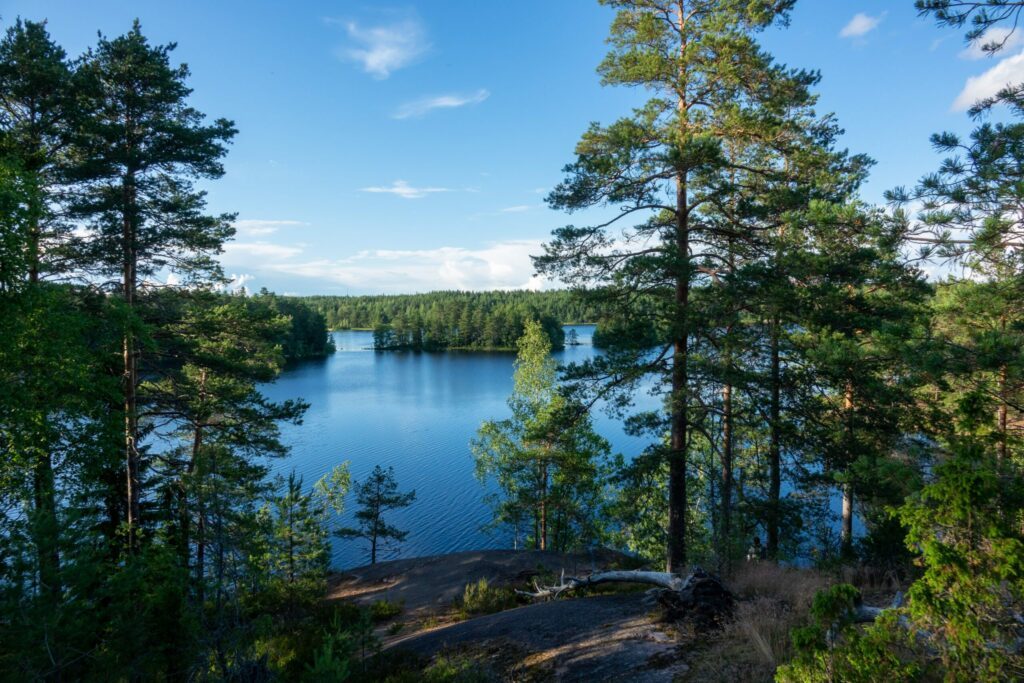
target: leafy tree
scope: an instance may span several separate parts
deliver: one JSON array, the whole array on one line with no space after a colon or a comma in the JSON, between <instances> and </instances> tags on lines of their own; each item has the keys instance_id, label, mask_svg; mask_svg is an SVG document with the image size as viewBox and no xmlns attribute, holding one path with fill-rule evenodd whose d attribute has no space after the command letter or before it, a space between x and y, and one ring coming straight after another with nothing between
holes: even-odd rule
<instances>
[{"instance_id":1,"label":"leafy tree","mask_svg":"<svg viewBox=\"0 0 1024 683\"><path fill-rule=\"evenodd\" d=\"M524 335L520 338L514 376L514 390L508 401L512 415L503 421L485 421L471 445L475 457L477 477L484 482L493 476L502 491L502 497L493 501L495 523L513 526L518 540L519 525L532 517L534 546L542 550L552 548L562 550L594 539L603 482L602 478L609 447L606 441L593 432L586 409L559 394L554 360L550 357L551 347L540 323L533 321L526 324Z\"/></svg>"},{"instance_id":2,"label":"leafy tree","mask_svg":"<svg viewBox=\"0 0 1024 683\"><path fill-rule=\"evenodd\" d=\"M354 515L359 524L357 528L343 528L335 530L334 534L341 538L352 539L358 538L368 541L370 564L376 564L378 551L392 543L401 543L407 537L408 533L386 523L383 516L388 511L409 506L415 499L415 490L400 494L392 466L385 470L378 465L364 481L356 484L356 499L360 508Z\"/></svg>"}]
</instances>

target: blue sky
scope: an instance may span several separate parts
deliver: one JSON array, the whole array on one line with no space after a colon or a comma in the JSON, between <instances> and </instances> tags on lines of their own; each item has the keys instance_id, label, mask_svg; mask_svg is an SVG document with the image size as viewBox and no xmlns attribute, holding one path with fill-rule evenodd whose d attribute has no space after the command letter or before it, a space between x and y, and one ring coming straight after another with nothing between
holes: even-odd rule
<instances>
[{"instance_id":1,"label":"blue sky","mask_svg":"<svg viewBox=\"0 0 1024 683\"><path fill-rule=\"evenodd\" d=\"M227 176L207 186L211 210L239 213L238 236L223 256L224 269L250 288L266 287L282 293L368 293L536 286L528 257L566 217L543 206L543 194L557 182L577 140L590 121L609 122L643 99L642 91L601 87L594 69L603 56L611 11L592 0L521 0L501 3L464 0L422 0L418 3L297 1L0 0L0 15L5 25L17 16L48 20L51 34L74 56L93 44L98 30L112 37L127 30L137 16L152 42L178 42L175 58L192 67L193 104L211 116L233 118L240 131L226 161ZM878 160L863 198L878 203L885 189L911 183L938 164L927 137L939 130L969 131L966 103L1007 82L1024 80L1024 43L1015 35L995 59L965 48L961 34L916 16L912 0L799 0L789 28L768 31L761 40L783 63L822 71L819 111L835 113L846 131L842 144Z\"/></svg>"}]
</instances>

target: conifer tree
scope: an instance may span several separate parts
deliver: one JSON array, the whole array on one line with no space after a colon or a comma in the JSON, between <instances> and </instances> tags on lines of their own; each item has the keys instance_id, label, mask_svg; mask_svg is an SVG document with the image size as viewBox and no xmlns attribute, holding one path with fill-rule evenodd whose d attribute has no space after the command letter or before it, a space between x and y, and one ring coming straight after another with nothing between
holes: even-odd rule
<instances>
[{"instance_id":1,"label":"conifer tree","mask_svg":"<svg viewBox=\"0 0 1024 683\"><path fill-rule=\"evenodd\" d=\"M588 227L569 226L556 232L544 255L536 259L537 269L577 287L599 286L602 305L631 320L627 335L605 340L613 352L568 374L573 379L617 378L602 391L624 399L642 377L655 376L666 398L662 422L647 424L670 435L663 455L669 464L667 568L678 572L686 563L688 457L698 411L695 406L706 384L697 377L690 349L697 327L691 295L722 266L722 254L711 249L715 245L769 242L771 223L747 221L741 230L734 222L713 220L714 215L727 213L741 187L732 171L782 185L787 169L780 160L795 154L805 136L787 134L793 130L793 111L814 102L808 90L818 76L780 67L755 43L755 32L785 21L793 3L786 0L712 3L661 0L646 2L608 1L618 12L611 29L612 51L599 68L604 83L643 86L652 92L652 100L629 116L605 127L593 125L577 146L577 160L566 168L568 176L549 197L551 206L572 211L605 204L618 206L618 213L604 224ZM613 230L629 220L634 224L626 230ZM656 353L643 340L656 339Z\"/></svg>"},{"instance_id":2,"label":"conifer tree","mask_svg":"<svg viewBox=\"0 0 1024 683\"><path fill-rule=\"evenodd\" d=\"M137 21L130 32L116 39L101 38L98 47L89 53L82 68L89 92L89 121L79 153L84 161L78 172L84 188L75 207L76 214L87 220L94 234L80 246L84 267L100 276L113 276L123 302L138 317L139 295L153 279L172 273L185 285L201 284L219 279L219 267L213 257L233 232L230 215L206 216L204 193L194 190L193 180L216 178L224 173L220 162L235 131L232 123L222 118L204 126L202 114L188 105L187 66L171 66L170 55L175 45L151 46ZM143 479L141 470L138 390L141 352L137 324L127 324L123 342L123 379L127 529L130 545L138 543Z\"/></svg>"},{"instance_id":3,"label":"conifer tree","mask_svg":"<svg viewBox=\"0 0 1024 683\"><path fill-rule=\"evenodd\" d=\"M415 490L400 494L392 466L385 470L377 465L364 481L356 485L356 500L360 507L355 516L359 526L354 528L341 528L334 531L335 535L341 538L352 539L363 539L368 542L370 563L375 564L380 550L393 543L402 543L409 533L389 524L384 520L384 514L391 510L407 507L415 500Z\"/></svg>"},{"instance_id":4,"label":"conifer tree","mask_svg":"<svg viewBox=\"0 0 1024 683\"><path fill-rule=\"evenodd\" d=\"M11 243L19 252L27 286L31 289L24 302L34 301L48 308L54 298L37 290L41 280L63 268L58 260L67 238L68 226L60 212L68 186L68 174L71 164L69 150L80 123L81 110L77 103L74 70L63 49L51 40L44 23L17 20L6 32L0 44L0 152L17 187L20 211L8 215L17 217L5 239L21 234L25 241ZM36 461L32 467L35 535L41 584L56 600L61 592L59 573L59 528L53 459L56 444L47 443L44 426L49 421L44 418L34 422L24 421L22 430L38 432L33 439L26 432L20 436L33 444ZM53 396L38 396L22 385L25 401L43 414L53 406ZM36 367L26 366L28 377L39 377L45 369L40 365ZM44 353L34 357L41 363L46 363Z\"/></svg>"}]
</instances>

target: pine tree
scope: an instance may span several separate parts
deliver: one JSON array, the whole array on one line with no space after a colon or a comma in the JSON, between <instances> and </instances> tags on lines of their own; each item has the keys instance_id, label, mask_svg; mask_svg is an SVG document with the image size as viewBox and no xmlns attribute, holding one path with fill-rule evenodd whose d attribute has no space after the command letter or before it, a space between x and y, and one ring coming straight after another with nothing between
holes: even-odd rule
<instances>
[{"instance_id":1,"label":"pine tree","mask_svg":"<svg viewBox=\"0 0 1024 683\"><path fill-rule=\"evenodd\" d=\"M13 183L7 188L17 187L19 211L8 216L17 216L12 232L4 234L9 239L21 234L25 241L12 243L25 267L24 277L29 288L38 289L40 280L63 268L58 261L67 239L68 227L60 213L64 193L68 190L69 149L80 122L81 111L77 105L74 71L64 51L50 39L44 24L19 20L6 31L0 43L0 151ZM53 459L56 444L49 444L43 429L34 429L36 461L33 467L34 541L37 547L40 583L56 603L61 594L58 517ZM25 398L32 404L52 404L53 398L26 393ZM49 295L33 290L26 295L48 308ZM38 377L44 368L28 366L28 376ZM2 269L10 273L14 264L9 259ZM33 430L27 421L21 428Z\"/></svg>"},{"instance_id":2,"label":"pine tree","mask_svg":"<svg viewBox=\"0 0 1024 683\"><path fill-rule=\"evenodd\" d=\"M670 435L664 455L669 464L668 568L676 572L686 564L689 446L700 412L696 406L705 387L695 372L690 346L698 328L691 295L722 266L709 247L718 244L769 243L771 221L720 221L712 218L744 203L734 170L784 187L786 175L785 157L796 155L808 135L795 135L792 111L813 103L809 90L817 75L780 67L754 42L753 33L784 21L793 2L779 1L700 3L662 0L653 2L608 1L619 10L611 30L612 51L599 69L605 84L640 85L652 91L653 98L632 115L604 128L594 124L577 146L577 160L567 168L568 178L549 196L551 206L572 211L607 203L620 207L618 214L605 225L562 228L535 263L540 271L578 287L601 287L598 301L620 319L631 321L622 334L602 335L602 344L616 351L569 374L577 379L616 376L602 391L625 399L641 378L654 375L662 387L666 404L662 423L649 425ZM617 233L611 230L628 218L634 225ZM642 341L656 339L656 353Z\"/></svg>"},{"instance_id":3,"label":"pine tree","mask_svg":"<svg viewBox=\"0 0 1024 683\"><path fill-rule=\"evenodd\" d=\"M232 123L220 118L211 125L202 124L203 115L188 105L187 66L172 67L169 56L175 45L150 46L137 21L130 32L113 40L102 38L97 48L89 53L82 68L89 90L89 123L79 153L84 160L78 175L85 188L75 208L77 215L88 220L94 234L82 245L81 254L85 267L101 276L114 276L123 302L138 316L140 290L152 279L173 271L186 287L219 279L219 268L213 257L232 234L231 216L205 216L205 194L194 189L192 180L217 178L224 173L220 162L235 131ZM138 325L126 324L123 345L123 379L127 528L130 547L138 543L143 479L141 470L139 408L140 350Z\"/></svg>"},{"instance_id":4,"label":"pine tree","mask_svg":"<svg viewBox=\"0 0 1024 683\"><path fill-rule=\"evenodd\" d=\"M365 539L369 544L369 556L371 565L376 563L379 551L393 543L402 543L409 533L388 524L384 519L384 514L391 510L407 507L415 500L415 490L400 494L392 466L385 470L378 465L363 482L356 485L356 498L360 508L354 515L360 526L353 528L343 528L335 530L335 536L347 539Z\"/></svg>"}]
</instances>

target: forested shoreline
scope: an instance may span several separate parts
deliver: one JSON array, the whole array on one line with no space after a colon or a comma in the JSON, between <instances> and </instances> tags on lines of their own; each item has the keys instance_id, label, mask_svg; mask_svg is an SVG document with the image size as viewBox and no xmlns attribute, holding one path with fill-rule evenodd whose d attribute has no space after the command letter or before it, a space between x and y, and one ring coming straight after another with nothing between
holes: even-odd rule
<instances>
[{"instance_id":1,"label":"forested shoreline","mask_svg":"<svg viewBox=\"0 0 1024 683\"><path fill-rule=\"evenodd\" d=\"M1024 679L1024 92L1017 83L974 105L972 134L935 133L935 171L886 194L887 206L870 206L859 195L874 161L842 147L838 116L816 111L820 73L779 64L757 41L761 31L786 25L796 0L603 0L616 11L599 77L606 86L642 87L651 99L609 123L589 125L547 203L569 214L611 209L612 220L558 228L532 261L537 274L567 289L354 297L291 297L234 291L219 262L238 216L209 212L204 187L221 177L236 125L192 108L189 67L175 61L175 46L151 44L139 24L72 57L50 38L45 21L9 21L0 46L0 676L12 680L488 681L491 656L425 662L382 651L380 622L401 613L400 603L328 600L330 536L367 543L369 561L407 535L384 518L418 498L382 466L355 483L340 452L317 483L271 474L289 451L281 425L300 425L309 404L300 398L273 402L263 393L290 362L330 354L329 329L370 328L379 351L517 350L505 419L485 420L469 447L496 529L518 548L587 554L613 547L623 566L662 570L670 591L698 563L734 584L723 618L701 623L660 599L674 639L696 632L693 677L712 666L716 680L843 681L1002 681ZM965 32L968 43L998 53L1024 14L1024 2L917 0L920 15ZM520 572L501 586L472 581L450 606L455 621L560 594L566 577ZM561 368L553 361L568 322L598 322L593 358ZM594 406L605 406L646 449L616 454L592 426ZM868 611L854 577L877 574L903 601ZM333 528L352 490L357 494L356 527ZM924 261L961 274L929 282ZM814 585L812 593L793 597L801 580ZM656 408L637 408L640 396L653 397Z\"/></svg>"},{"instance_id":2,"label":"forested shoreline","mask_svg":"<svg viewBox=\"0 0 1024 683\"><path fill-rule=\"evenodd\" d=\"M323 315L330 329L362 329L374 331L374 348L378 350L411 350L434 351L451 350L514 351L527 321L540 319L554 349L561 349L565 343L562 325L589 323L598 320L601 311L580 296L565 290L539 291L506 290L477 292L443 291L411 295L386 295L343 297L311 296L294 299Z\"/></svg>"}]
</instances>

